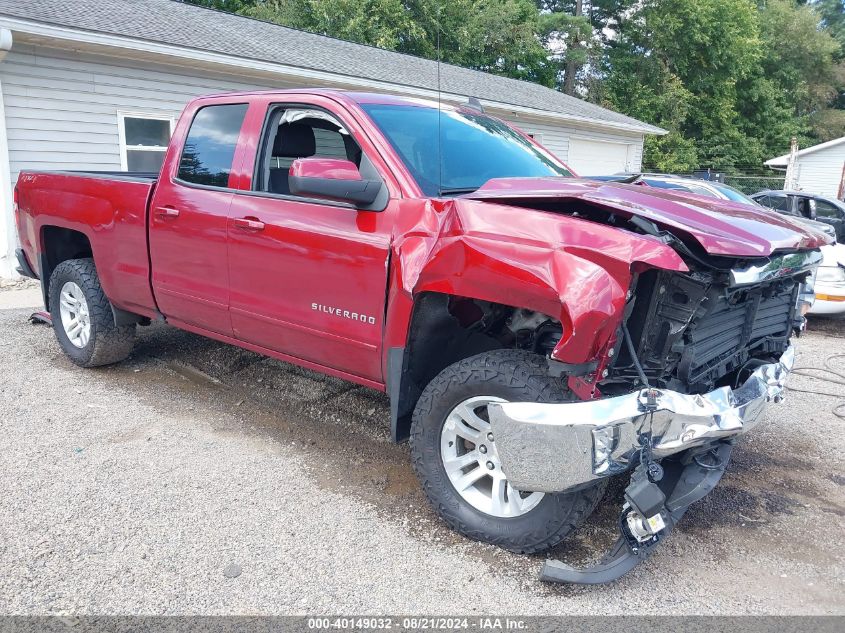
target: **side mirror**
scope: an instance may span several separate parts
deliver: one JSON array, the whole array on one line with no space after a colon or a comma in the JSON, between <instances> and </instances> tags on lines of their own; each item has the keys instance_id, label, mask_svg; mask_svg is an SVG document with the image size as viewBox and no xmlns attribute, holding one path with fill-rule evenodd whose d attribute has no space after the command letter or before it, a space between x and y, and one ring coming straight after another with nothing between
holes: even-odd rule
<instances>
[{"instance_id":1,"label":"side mirror","mask_svg":"<svg viewBox=\"0 0 845 633\"><path fill-rule=\"evenodd\" d=\"M356 165L348 160L328 158L301 158L293 161L289 171L289 188L291 193L299 196L323 198L365 206L374 203L383 184L379 180L364 180Z\"/></svg>"}]
</instances>

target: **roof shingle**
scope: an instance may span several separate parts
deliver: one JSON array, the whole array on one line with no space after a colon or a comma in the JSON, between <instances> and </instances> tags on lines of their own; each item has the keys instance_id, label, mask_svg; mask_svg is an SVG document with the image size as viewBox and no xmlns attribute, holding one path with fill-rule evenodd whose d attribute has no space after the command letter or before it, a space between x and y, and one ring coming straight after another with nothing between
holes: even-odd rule
<instances>
[{"instance_id":1,"label":"roof shingle","mask_svg":"<svg viewBox=\"0 0 845 633\"><path fill-rule=\"evenodd\" d=\"M437 65L434 61L297 30L270 23L207 9L170 0L36 0L4 0L0 5L0 15L69 28L151 41L250 59L431 90L437 90ZM550 111L576 118L621 125L645 133L663 133L661 129L582 100L539 85L442 63L440 71L440 87L442 91L501 103Z\"/></svg>"}]
</instances>

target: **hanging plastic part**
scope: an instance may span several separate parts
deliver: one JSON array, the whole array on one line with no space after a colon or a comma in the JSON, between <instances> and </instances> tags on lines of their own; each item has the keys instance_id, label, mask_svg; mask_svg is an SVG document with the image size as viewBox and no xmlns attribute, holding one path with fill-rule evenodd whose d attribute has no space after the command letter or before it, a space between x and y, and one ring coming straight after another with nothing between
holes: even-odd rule
<instances>
[{"instance_id":1,"label":"hanging plastic part","mask_svg":"<svg viewBox=\"0 0 845 633\"><path fill-rule=\"evenodd\" d=\"M44 311L39 311L34 313L29 317L29 321L34 324L43 324L52 325L52 317L48 312Z\"/></svg>"},{"instance_id":2,"label":"hanging plastic part","mask_svg":"<svg viewBox=\"0 0 845 633\"><path fill-rule=\"evenodd\" d=\"M706 453L713 461L702 466L693 458L686 464L679 460L665 464L665 475L656 483L650 480L647 465L641 462L632 474L632 480L625 492L626 502L623 506L618 523L620 535L614 544L598 563L587 568L579 569L555 560L546 560L540 572L540 581L573 584L604 584L617 580L649 556L662 541L666 539L691 504L706 496L719 482L730 458L732 443L725 441L714 444ZM659 487L659 494L653 489Z\"/></svg>"}]
</instances>

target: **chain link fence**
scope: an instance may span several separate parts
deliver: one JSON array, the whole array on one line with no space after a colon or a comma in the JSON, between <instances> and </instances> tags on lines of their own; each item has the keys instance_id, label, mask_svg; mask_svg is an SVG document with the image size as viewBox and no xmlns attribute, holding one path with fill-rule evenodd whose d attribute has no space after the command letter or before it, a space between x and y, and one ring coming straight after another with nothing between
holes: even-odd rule
<instances>
[{"instance_id":1,"label":"chain link fence","mask_svg":"<svg viewBox=\"0 0 845 633\"><path fill-rule=\"evenodd\" d=\"M760 174L759 169L740 170L735 167L729 170L704 169L699 171L681 173L675 172L671 175L722 182L748 195L767 190L783 190L785 182L785 174L768 171ZM659 171L643 165L642 172L647 173L655 173Z\"/></svg>"},{"instance_id":2,"label":"chain link fence","mask_svg":"<svg viewBox=\"0 0 845 633\"><path fill-rule=\"evenodd\" d=\"M749 195L764 190L780 190L784 188L785 176L734 175L725 175L724 183Z\"/></svg>"}]
</instances>

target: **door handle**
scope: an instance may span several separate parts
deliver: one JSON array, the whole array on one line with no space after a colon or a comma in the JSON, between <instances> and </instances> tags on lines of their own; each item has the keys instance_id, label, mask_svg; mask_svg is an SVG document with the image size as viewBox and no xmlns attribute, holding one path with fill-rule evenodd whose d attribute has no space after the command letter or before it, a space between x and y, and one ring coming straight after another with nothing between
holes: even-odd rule
<instances>
[{"instance_id":1,"label":"door handle","mask_svg":"<svg viewBox=\"0 0 845 633\"><path fill-rule=\"evenodd\" d=\"M156 207L154 211L155 216L163 218L177 218L181 212L178 209L171 207Z\"/></svg>"},{"instance_id":2,"label":"door handle","mask_svg":"<svg viewBox=\"0 0 845 633\"><path fill-rule=\"evenodd\" d=\"M233 219L233 225L238 228L255 231L262 231L265 227L265 223L256 218L248 217L243 218L237 218Z\"/></svg>"}]
</instances>

